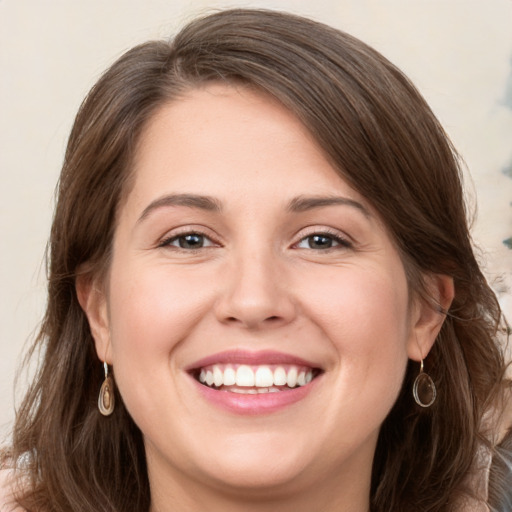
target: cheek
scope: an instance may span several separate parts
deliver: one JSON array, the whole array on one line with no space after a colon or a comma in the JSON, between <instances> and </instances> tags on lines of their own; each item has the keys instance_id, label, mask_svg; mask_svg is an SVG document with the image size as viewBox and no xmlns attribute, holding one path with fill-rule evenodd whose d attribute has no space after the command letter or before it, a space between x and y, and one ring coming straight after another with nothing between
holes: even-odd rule
<instances>
[{"instance_id":1,"label":"cheek","mask_svg":"<svg viewBox=\"0 0 512 512\"><path fill-rule=\"evenodd\" d=\"M171 356L174 350L192 331L209 308L210 298L206 291L197 288L185 271L172 272L165 265L147 266L124 265L118 261L111 276L109 317L114 369L119 386L131 393L134 380L147 379L148 375L159 376L163 379L170 379L169 367L176 362Z\"/></svg>"},{"instance_id":2,"label":"cheek","mask_svg":"<svg viewBox=\"0 0 512 512\"><path fill-rule=\"evenodd\" d=\"M371 268L346 268L321 276L317 274L307 288L310 298L308 302L319 324L329 333L330 337L339 349L348 353L364 351L369 352L377 352L386 347L393 346L403 349L409 330L408 293L405 275L399 272L377 270Z\"/></svg>"},{"instance_id":3,"label":"cheek","mask_svg":"<svg viewBox=\"0 0 512 512\"><path fill-rule=\"evenodd\" d=\"M171 339L179 339L184 330L193 322L207 297L203 290L199 290L190 279L186 272L172 272L163 265L157 266L149 271L145 268L128 267L124 269L118 263L116 271L112 274L110 284L110 322L113 339L123 343L122 339L130 339L132 343L148 346L149 340L155 349L161 342L168 350Z\"/></svg>"},{"instance_id":4,"label":"cheek","mask_svg":"<svg viewBox=\"0 0 512 512\"><path fill-rule=\"evenodd\" d=\"M211 307L209 294L198 288L198 282L182 268L174 271L167 264L151 264L143 259L125 262L118 258L112 268L110 279L109 312L112 358L115 382L128 411L143 432L151 432L154 428L155 419L162 416L161 404L165 403L170 410L177 410L181 405L172 391L177 389L176 357L173 356Z\"/></svg>"},{"instance_id":5,"label":"cheek","mask_svg":"<svg viewBox=\"0 0 512 512\"><path fill-rule=\"evenodd\" d=\"M372 417L372 423L382 421L394 402L400 390L407 361L407 346L410 334L407 281L404 274L399 271L377 272L370 269L346 268L344 272L334 272L324 280L315 279L318 286L309 288L318 292L311 294L310 313L332 344L337 356L336 381L335 387L339 397L339 402L347 406L344 412L353 411L356 419L356 412Z\"/></svg>"}]
</instances>

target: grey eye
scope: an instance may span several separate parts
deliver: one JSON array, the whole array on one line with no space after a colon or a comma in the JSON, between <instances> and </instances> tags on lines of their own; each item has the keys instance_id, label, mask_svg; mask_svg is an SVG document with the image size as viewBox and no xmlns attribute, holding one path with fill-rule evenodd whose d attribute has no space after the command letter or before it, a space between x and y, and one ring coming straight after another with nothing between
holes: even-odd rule
<instances>
[{"instance_id":1,"label":"grey eye","mask_svg":"<svg viewBox=\"0 0 512 512\"><path fill-rule=\"evenodd\" d=\"M203 235L195 234L189 234L187 235L181 236L176 239L178 243L180 248L189 249L195 249L203 247L205 242Z\"/></svg>"},{"instance_id":2,"label":"grey eye","mask_svg":"<svg viewBox=\"0 0 512 512\"><path fill-rule=\"evenodd\" d=\"M338 241L332 236L323 234L314 234L304 238L299 242L298 247L301 248L321 250L324 249L328 249L334 246L340 245Z\"/></svg>"},{"instance_id":3,"label":"grey eye","mask_svg":"<svg viewBox=\"0 0 512 512\"><path fill-rule=\"evenodd\" d=\"M189 250L200 249L205 247L214 246L213 242L206 236L199 233L186 233L181 235L175 236L165 241L160 245L165 246L169 246L176 247L182 249L191 249Z\"/></svg>"}]
</instances>

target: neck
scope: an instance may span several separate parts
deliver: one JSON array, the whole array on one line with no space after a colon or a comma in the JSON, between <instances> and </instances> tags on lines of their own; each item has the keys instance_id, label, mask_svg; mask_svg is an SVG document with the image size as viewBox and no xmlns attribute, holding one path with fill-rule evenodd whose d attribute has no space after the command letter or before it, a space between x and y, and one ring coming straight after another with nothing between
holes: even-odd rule
<instances>
[{"instance_id":1,"label":"neck","mask_svg":"<svg viewBox=\"0 0 512 512\"><path fill-rule=\"evenodd\" d=\"M203 512L207 510L211 512L270 512L311 512L311 510L322 510L322 512L369 512L370 475L361 475L361 473L353 473L344 477L337 472L336 479L326 474L307 485L301 475L291 483L270 488L248 487L235 489L196 480L191 480L182 474L169 479L165 478L161 472L150 474L151 492L152 500L150 512Z\"/></svg>"},{"instance_id":2,"label":"neck","mask_svg":"<svg viewBox=\"0 0 512 512\"><path fill-rule=\"evenodd\" d=\"M370 512L368 496L354 496L352 492L341 495L337 492L337 496L325 495L318 496L313 493L308 494L304 493L290 497L256 497L240 496L216 493L208 494L203 491L200 495L173 495L153 493L150 512L203 512L207 510L211 512L253 512L274 512L278 510L282 512L310 512L314 510L322 510L322 512Z\"/></svg>"}]
</instances>

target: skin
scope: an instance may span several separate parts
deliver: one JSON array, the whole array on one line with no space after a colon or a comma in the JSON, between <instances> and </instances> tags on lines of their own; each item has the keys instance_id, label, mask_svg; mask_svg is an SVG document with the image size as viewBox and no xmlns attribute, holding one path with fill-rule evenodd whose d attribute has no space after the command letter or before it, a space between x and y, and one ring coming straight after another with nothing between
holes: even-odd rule
<instances>
[{"instance_id":1,"label":"skin","mask_svg":"<svg viewBox=\"0 0 512 512\"><path fill-rule=\"evenodd\" d=\"M137 152L134 184L120 210L114 241L111 268L106 282L78 282L79 299L89 318L99 359L113 365L116 384L132 417L144 434L152 496L152 511L311 511L363 512L368 510L371 467L380 425L391 408L400 389L408 357L418 361L427 355L442 324L442 316L410 297L403 265L391 237L371 206L337 174L304 127L289 111L267 96L249 89L215 84L194 90L161 108L147 126ZM185 369L201 358L234 348L251 351L274 350L301 357L324 370L305 399L269 414L243 415L221 409L202 397ZM194 194L213 198L221 210L216 211L188 205L164 205L160 199L171 194ZM289 207L294 199L306 196L343 198L358 203L334 204L292 212ZM446 307L454 291L448 277L430 277L433 298ZM193 232L204 233L204 246L197 249L179 248L180 236ZM310 236L323 233L323 246L313 245Z\"/></svg>"}]
</instances>

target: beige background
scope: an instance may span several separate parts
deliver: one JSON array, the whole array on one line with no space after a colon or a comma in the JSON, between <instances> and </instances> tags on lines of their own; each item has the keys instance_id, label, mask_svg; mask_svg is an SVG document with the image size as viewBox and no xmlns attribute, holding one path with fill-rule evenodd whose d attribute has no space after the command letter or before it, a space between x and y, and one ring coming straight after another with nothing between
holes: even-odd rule
<instances>
[{"instance_id":1,"label":"beige background","mask_svg":"<svg viewBox=\"0 0 512 512\"><path fill-rule=\"evenodd\" d=\"M156 0L0 0L0 353L0 436L8 432L14 413L13 382L25 342L34 332L44 309L45 295L43 256L52 213L52 197L72 119L84 95L105 68L126 49L149 38L167 37L193 16L222 6L257 6L281 9L307 15L346 30L374 46L402 68L415 82L432 106L465 159L473 177L466 182L473 202L476 195L479 206L474 238L483 249L482 260L508 314L512 319L512 301L507 291L507 281L511 284L512 252L501 243L512 234L512 0L264 0L251 2ZM18 389L23 390L23 378Z\"/></svg>"}]
</instances>

